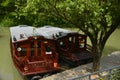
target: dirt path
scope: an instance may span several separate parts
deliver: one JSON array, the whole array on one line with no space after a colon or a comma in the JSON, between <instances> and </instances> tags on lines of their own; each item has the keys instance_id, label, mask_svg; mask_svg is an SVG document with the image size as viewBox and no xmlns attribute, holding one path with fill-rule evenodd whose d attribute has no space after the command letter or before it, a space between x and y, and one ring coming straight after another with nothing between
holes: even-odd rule
<instances>
[{"instance_id":1,"label":"dirt path","mask_svg":"<svg viewBox=\"0 0 120 80\"><path fill-rule=\"evenodd\" d=\"M71 78L79 75L88 74L89 73L89 69L90 71L92 67L92 63L88 64L80 66L79 66L73 69L67 70L61 73L58 73L54 75L50 76L46 78L40 79L43 80L68 80L66 79ZM117 52L114 52L105 57L104 56L101 60L101 70L107 68L120 65L120 51L115 51Z\"/></svg>"}]
</instances>

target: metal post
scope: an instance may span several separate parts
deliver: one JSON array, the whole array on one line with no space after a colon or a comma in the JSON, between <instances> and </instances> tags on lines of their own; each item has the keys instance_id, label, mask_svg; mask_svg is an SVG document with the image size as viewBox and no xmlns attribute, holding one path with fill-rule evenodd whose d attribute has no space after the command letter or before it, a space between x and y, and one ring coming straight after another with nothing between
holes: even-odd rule
<instances>
[{"instance_id":1,"label":"metal post","mask_svg":"<svg viewBox=\"0 0 120 80\"><path fill-rule=\"evenodd\" d=\"M89 79L90 80L91 80L91 75L88 75Z\"/></svg>"},{"instance_id":2,"label":"metal post","mask_svg":"<svg viewBox=\"0 0 120 80\"><path fill-rule=\"evenodd\" d=\"M108 80L111 80L111 75L112 77L111 73L112 75L112 69L109 69L108 78Z\"/></svg>"}]
</instances>

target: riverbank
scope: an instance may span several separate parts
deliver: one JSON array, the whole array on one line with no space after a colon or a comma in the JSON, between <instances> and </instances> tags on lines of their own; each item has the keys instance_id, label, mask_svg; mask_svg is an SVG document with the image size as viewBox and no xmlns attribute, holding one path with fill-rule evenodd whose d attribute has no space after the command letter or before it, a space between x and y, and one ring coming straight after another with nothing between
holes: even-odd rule
<instances>
[{"instance_id":1,"label":"riverbank","mask_svg":"<svg viewBox=\"0 0 120 80\"><path fill-rule=\"evenodd\" d=\"M67 70L61 73L58 73L54 75L41 79L39 80L67 80L76 76L80 76L91 73L92 65L92 63L88 64L87 64L80 66L77 67L69 70ZM108 55L108 56L103 57L101 60L101 69L100 70L106 69L112 67L120 65L120 51L117 51L113 52L114 53Z\"/></svg>"}]
</instances>

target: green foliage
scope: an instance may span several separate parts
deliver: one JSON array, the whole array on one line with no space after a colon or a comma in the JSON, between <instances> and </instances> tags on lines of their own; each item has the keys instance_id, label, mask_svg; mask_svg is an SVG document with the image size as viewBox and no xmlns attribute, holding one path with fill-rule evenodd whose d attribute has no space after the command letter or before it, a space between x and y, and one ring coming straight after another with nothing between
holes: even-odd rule
<instances>
[{"instance_id":1,"label":"green foliage","mask_svg":"<svg viewBox=\"0 0 120 80\"><path fill-rule=\"evenodd\" d=\"M52 11L52 7L49 6L46 2L46 0L31 0L33 1L29 0L14 0L16 1L10 0L1 0L0 7L0 22L1 20L0 24L3 26L10 26L22 24L30 25L35 26L41 26L48 25L59 26L63 27L61 26L73 26L66 21L67 20L62 19L62 17L55 17L57 16L53 13L51 13ZM49 0L52 2L54 2L54 0ZM58 0L56 0L59 2L62 2Z\"/></svg>"},{"instance_id":2,"label":"green foliage","mask_svg":"<svg viewBox=\"0 0 120 80\"><path fill-rule=\"evenodd\" d=\"M6 27L9 27L15 24L13 19L11 19L6 17L0 22L0 26L4 27L2 26Z\"/></svg>"},{"instance_id":3,"label":"green foliage","mask_svg":"<svg viewBox=\"0 0 120 80\"><path fill-rule=\"evenodd\" d=\"M99 30L104 30L104 27L107 27L102 25L106 25L103 22L103 20L106 24L107 22L107 26L111 26L113 22L112 23L112 19L114 19L114 17L117 17L113 14L118 13L119 8L119 6L118 8L119 3L113 0L108 0L107 2L103 1L95 0L90 1L92 0L13 0L1 0L0 7L0 12L2 15L0 18L1 20L5 18L3 17L7 15L5 14L9 14L14 15L13 19L15 19L18 23L19 24L25 24L37 26L41 26L47 24L53 25L68 26L73 26L81 28L85 32L87 33L86 29L87 30L91 33L92 31L94 35L94 31L99 32ZM118 5L115 4L117 3ZM116 15L119 16L118 14ZM96 27L91 27L94 26ZM102 24L100 23L102 22Z\"/></svg>"},{"instance_id":4,"label":"green foliage","mask_svg":"<svg viewBox=\"0 0 120 80\"><path fill-rule=\"evenodd\" d=\"M120 80L120 69L116 70L115 70L112 75L111 78L111 80Z\"/></svg>"},{"instance_id":5,"label":"green foliage","mask_svg":"<svg viewBox=\"0 0 120 80\"><path fill-rule=\"evenodd\" d=\"M13 20L14 22L14 19L11 13L15 10L14 4L13 0L1 0L0 3L0 25L3 26L10 26L14 24Z\"/></svg>"}]
</instances>

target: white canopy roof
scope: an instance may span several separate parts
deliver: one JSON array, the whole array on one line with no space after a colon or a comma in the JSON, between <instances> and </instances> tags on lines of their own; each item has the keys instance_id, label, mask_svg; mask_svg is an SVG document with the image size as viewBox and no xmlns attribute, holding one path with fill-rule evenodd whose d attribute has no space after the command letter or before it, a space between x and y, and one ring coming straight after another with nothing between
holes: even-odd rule
<instances>
[{"instance_id":1,"label":"white canopy roof","mask_svg":"<svg viewBox=\"0 0 120 80\"><path fill-rule=\"evenodd\" d=\"M33 27L25 25L18 25L20 26L15 26L10 28L11 35L12 41L12 42L24 40L28 39L28 37L35 36L43 36L45 38L49 39L53 39L53 35L55 39L56 39L63 36L67 35L69 33L75 33L73 31L67 30L60 28L49 26L45 26L38 28Z\"/></svg>"}]
</instances>

